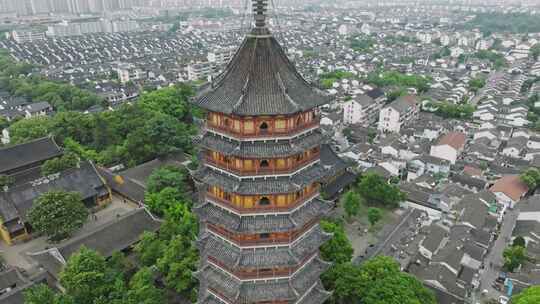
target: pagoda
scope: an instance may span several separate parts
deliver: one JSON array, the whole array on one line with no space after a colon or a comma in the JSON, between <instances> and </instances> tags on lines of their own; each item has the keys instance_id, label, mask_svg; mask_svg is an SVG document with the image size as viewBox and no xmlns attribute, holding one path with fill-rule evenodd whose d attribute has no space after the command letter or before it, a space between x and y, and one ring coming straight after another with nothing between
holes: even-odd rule
<instances>
[{"instance_id":1,"label":"pagoda","mask_svg":"<svg viewBox=\"0 0 540 304\"><path fill-rule=\"evenodd\" d=\"M324 290L319 277L330 265L320 258L319 247L332 236L320 229L319 220L330 208L330 204L320 198L320 181L331 173L320 162L320 147L322 139L318 107L329 102L331 97L306 82L293 65L266 25L267 0L252 0L255 24L223 73L211 82L194 100L196 105L206 110L206 122L199 140L201 166L192 174L199 190L199 199L193 208L200 220L200 235L197 241L201 261L199 269L195 274L200 283L198 304L322 304L331 294Z\"/></svg>"}]
</instances>

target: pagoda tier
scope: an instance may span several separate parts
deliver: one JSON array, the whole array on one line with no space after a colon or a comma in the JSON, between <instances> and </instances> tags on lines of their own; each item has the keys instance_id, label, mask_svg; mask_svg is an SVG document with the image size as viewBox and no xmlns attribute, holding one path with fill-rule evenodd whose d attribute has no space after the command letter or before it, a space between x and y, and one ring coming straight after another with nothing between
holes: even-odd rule
<instances>
[{"instance_id":1,"label":"pagoda tier","mask_svg":"<svg viewBox=\"0 0 540 304\"><path fill-rule=\"evenodd\" d=\"M273 303L288 304L299 303L319 304L324 302L330 294L323 289L318 278L329 267L329 263L326 263L315 256L289 276L284 276L270 280L243 280L215 265L209 263L196 273L196 277L203 282L208 284L205 294L199 296L202 300L199 303L225 303L229 304L236 303L240 304ZM315 301L306 302L307 299Z\"/></svg>"},{"instance_id":2,"label":"pagoda tier","mask_svg":"<svg viewBox=\"0 0 540 304\"><path fill-rule=\"evenodd\" d=\"M331 235L323 232L319 226L315 226L296 241L287 245L283 245L271 247L239 247L232 243L226 241L222 238L210 233L204 236L198 243L201 256L205 259L219 266L238 277L244 279L256 279L286 275L290 275L300 268L309 260L318 254L318 247L331 238Z\"/></svg>"},{"instance_id":3,"label":"pagoda tier","mask_svg":"<svg viewBox=\"0 0 540 304\"><path fill-rule=\"evenodd\" d=\"M270 194L289 193L300 191L306 187L311 185L331 175L332 174L317 162L295 174L290 176L266 176L262 178L236 178L233 173L227 174L226 170L222 171L215 170L205 167L193 173L194 178L208 186L216 186L227 192L240 194L251 195L259 194L260 195Z\"/></svg>"},{"instance_id":4,"label":"pagoda tier","mask_svg":"<svg viewBox=\"0 0 540 304\"><path fill-rule=\"evenodd\" d=\"M324 214L330 210L331 206L327 203L318 199L312 199L302 206L290 212L281 213L271 213L259 215L239 215L214 204L208 202L204 202L193 209L198 216L201 222L210 225L213 229L225 232L232 237L243 234L246 235L266 233L277 233L301 231L305 226L318 221Z\"/></svg>"},{"instance_id":5,"label":"pagoda tier","mask_svg":"<svg viewBox=\"0 0 540 304\"><path fill-rule=\"evenodd\" d=\"M221 75L206 88L196 100L197 105L209 111L242 116L286 115L304 112L328 103L333 97L313 87L302 78L288 58L274 37L270 35L249 35L245 39L223 74Z\"/></svg>"},{"instance_id":6,"label":"pagoda tier","mask_svg":"<svg viewBox=\"0 0 540 304\"><path fill-rule=\"evenodd\" d=\"M204 149L221 153L225 155L246 158L273 158L286 157L296 155L305 151L319 146L323 138L322 134L318 130L310 133L299 136L292 139L249 141L240 141L206 132L198 142L199 146Z\"/></svg>"}]
</instances>

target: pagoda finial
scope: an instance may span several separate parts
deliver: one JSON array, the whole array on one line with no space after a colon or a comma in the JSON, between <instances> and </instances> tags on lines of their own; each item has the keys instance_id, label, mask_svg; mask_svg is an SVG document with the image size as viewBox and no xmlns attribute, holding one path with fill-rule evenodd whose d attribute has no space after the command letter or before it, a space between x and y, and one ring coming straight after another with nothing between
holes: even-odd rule
<instances>
[{"instance_id":1,"label":"pagoda finial","mask_svg":"<svg viewBox=\"0 0 540 304\"><path fill-rule=\"evenodd\" d=\"M266 23L267 15L268 7L267 9L268 4L268 0L252 0L253 5L253 9L255 24L256 28L259 29L266 28Z\"/></svg>"}]
</instances>

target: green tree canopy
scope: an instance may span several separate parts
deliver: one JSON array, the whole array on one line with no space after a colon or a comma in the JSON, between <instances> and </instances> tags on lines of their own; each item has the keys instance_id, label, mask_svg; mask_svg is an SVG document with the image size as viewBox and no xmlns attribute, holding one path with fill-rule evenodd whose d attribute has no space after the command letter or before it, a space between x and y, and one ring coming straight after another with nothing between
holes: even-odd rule
<instances>
[{"instance_id":1,"label":"green tree canopy","mask_svg":"<svg viewBox=\"0 0 540 304\"><path fill-rule=\"evenodd\" d=\"M361 267L361 275L364 286L361 297L362 303L369 304L397 304L401 303L414 304L436 304L435 298L433 293L425 287L417 279L410 275L400 271L399 264L390 257L381 256L377 256L365 262Z\"/></svg>"},{"instance_id":2,"label":"green tree canopy","mask_svg":"<svg viewBox=\"0 0 540 304\"><path fill-rule=\"evenodd\" d=\"M540 184L540 172L538 169L534 168L530 168L523 172L520 176L520 180L524 183L532 190L536 189Z\"/></svg>"},{"instance_id":3,"label":"green tree canopy","mask_svg":"<svg viewBox=\"0 0 540 304\"><path fill-rule=\"evenodd\" d=\"M321 247L321 255L324 260L337 264L350 262L352 258L353 253L353 249L351 244L346 235L343 225L334 222L323 220L320 224L324 231L328 233L332 233L333 237Z\"/></svg>"},{"instance_id":4,"label":"green tree canopy","mask_svg":"<svg viewBox=\"0 0 540 304\"><path fill-rule=\"evenodd\" d=\"M147 191L153 193L157 193L167 188L171 188L184 192L186 189L186 182L187 173L184 168L180 168L173 166L163 166L153 171L151 175L148 177L147 184Z\"/></svg>"},{"instance_id":5,"label":"green tree canopy","mask_svg":"<svg viewBox=\"0 0 540 304\"><path fill-rule=\"evenodd\" d=\"M358 186L358 190L361 196L365 198L368 204L375 204L387 207L397 207L399 203L405 199L405 194L401 192L397 186L390 184L381 176L375 173L368 173L361 178Z\"/></svg>"},{"instance_id":6,"label":"green tree canopy","mask_svg":"<svg viewBox=\"0 0 540 304\"><path fill-rule=\"evenodd\" d=\"M520 246L511 246L507 248L506 248L503 253L504 264L504 268L511 272L515 270L517 268L523 263L527 260L527 255L526 250L524 247Z\"/></svg>"},{"instance_id":7,"label":"green tree canopy","mask_svg":"<svg viewBox=\"0 0 540 304\"><path fill-rule=\"evenodd\" d=\"M189 103L187 101L189 97L193 95L193 90L190 86L184 85L177 85L145 93L139 98L139 102L143 108L156 112L166 114L178 120L183 120L190 119L189 115L190 111Z\"/></svg>"},{"instance_id":8,"label":"green tree canopy","mask_svg":"<svg viewBox=\"0 0 540 304\"><path fill-rule=\"evenodd\" d=\"M41 171L43 176L46 176L64 171L68 169L76 167L79 163L79 159L77 155L70 152L66 152L63 156L48 160L41 166Z\"/></svg>"},{"instance_id":9,"label":"green tree canopy","mask_svg":"<svg viewBox=\"0 0 540 304\"><path fill-rule=\"evenodd\" d=\"M154 274L152 270L147 267L143 267L132 277L129 283L129 290L127 293L127 299L126 304L161 304L166 302L165 299L164 292L155 286Z\"/></svg>"},{"instance_id":10,"label":"green tree canopy","mask_svg":"<svg viewBox=\"0 0 540 304\"><path fill-rule=\"evenodd\" d=\"M26 304L76 304L70 296L62 294L57 294L45 284L38 284L23 292L24 302Z\"/></svg>"},{"instance_id":11,"label":"green tree canopy","mask_svg":"<svg viewBox=\"0 0 540 304\"><path fill-rule=\"evenodd\" d=\"M355 216L358 215L358 214L360 210L362 197L357 193L351 190L344 195L343 200L342 199L344 209L347 217L350 218Z\"/></svg>"},{"instance_id":12,"label":"green tree canopy","mask_svg":"<svg viewBox=\"0 0 540 304\"><path fill-rule=\"evenodd\" d=\"M540 303L540 285L535 285L527 288L512 297L512 303L515 304L535 304Z\"/></svg>"},{"instance_id":13,"label":"green tree canopy","mask_svg":"<svg viewBox=\"0 0 540 304\"><path fill-rule=\"evenodd\" d=\"M82 227L88 216L88 212L82 201L80 194L75 192L55 191L51 191L43 194L34 201L33 205L28 214L29 221L34 229L46 235L53 241L58 241L70 236L75 231Z\"/></svg>"},{"instance_id":14,"label":"green tree canopy","mask_svg":"<svg viewBox=\"0 0 540 304\"><path fill-rule=\"evenodd\" d=\"M83 246L79 251L71 256L63 270L60 274L60 282L65 289L67 294L71 295L77 304L91 304L106 303L102 301L114 300L111 294L118 289L116 285L118 277L111 273L103 256L92 250L90 250ZM117 297L121 298L123 291Z\"/></svg>"},{"instance_id":15,"label":"green tree canopy","mask_svg":"<svg viewBox=\"0 0 540 304\"><path fill-rule=\"evenodd\" d=\"M52 126L52 119L48 117L34 117L20 120L12 124L8 129L10 135L10 139L11 143L16 144L27 142L36 139L48 136L50 133Z\"/></svg>"},{"instance_id":16,"label":"green tree canopy","mask_svg":"<svg viewBox=\"0 0 540 304\"><path fill-rule=\"evenodd\" d=\"M371 226L373 226L382 219L383 213L382 215L382 210L378 208L370 207L368 210L368 221L370 222Z\"/></svg>"}]
</instances>

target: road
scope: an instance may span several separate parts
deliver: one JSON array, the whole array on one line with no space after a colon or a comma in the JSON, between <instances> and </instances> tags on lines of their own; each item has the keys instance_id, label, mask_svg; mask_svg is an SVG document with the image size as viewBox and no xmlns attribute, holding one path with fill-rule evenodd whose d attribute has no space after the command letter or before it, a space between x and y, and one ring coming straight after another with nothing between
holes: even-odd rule
<instances>
[{"instance_id":1,"label":"road","mask_svg":"<svg viewBox=\"0 0 540 304\"><path fill-rule=\"evenodd\" d=\"M511 240L512 232L520 212L516 209L512 210L508 210L504 218L502 226L500 230L499 236L489 251L484 261L485 268L480 273L480 287L478 290L478 295L484 290L488 290L488 294L482 297L485 298L497 298L502 294L491 286L502 270L504 262L502 255L504 250ZM476 297L480 300L480 294Z\"/></svg>"},{"instance_id":2,"label":"road","mask_svg":"<svg viewBox=\"0 0 540 304\"><path fill-rule=\"evenodd\" d=\"M371 257L375 256L381 252L389 242L389 241L393 239L397 232L402 232L401 229L405 224L409 223L409 220L413 214L418 216L416 209L411 208L406 210L406 213L402 217L401 221L397 225L384 239L381 243L380 241L377 246L367 249L366 255L363 257L359 257L354 260L354 263L359 264L365 260L369 259Z\"/></svg>"}]
</instances>

